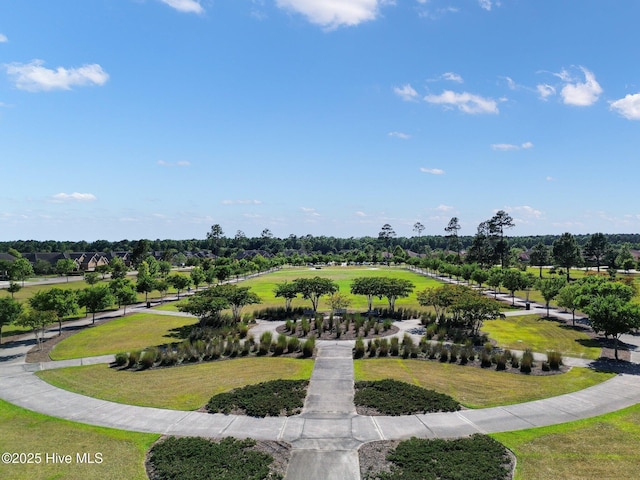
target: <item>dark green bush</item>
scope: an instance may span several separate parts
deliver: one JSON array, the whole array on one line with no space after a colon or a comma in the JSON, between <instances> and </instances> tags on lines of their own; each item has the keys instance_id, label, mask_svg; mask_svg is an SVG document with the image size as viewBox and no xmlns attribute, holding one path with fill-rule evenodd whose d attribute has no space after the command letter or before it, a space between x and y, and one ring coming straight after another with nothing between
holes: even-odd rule
<instances>
[{"instance_id":1,"label":"dark green bush","mask_svg":"<svg viewBox=\"0 0 640 480\"><path fill-rule=\"evenodd\" d=\"M229 413L236 410L241 410L250 416L258 417L286 415L294 415L300 412L304 403L308 381L302 380L275 380L245 387L216 395L210 399L207 405L207 410L212 413Z\"/></svg>"},{"instance_id":2,"label":"dark green bush","mask_svg":"<svg viewBox=\"0 0 640 480\"><path fill-rule=\"evenodd\" d=\"M387 379L380 381L361 381L355 383L356 392L354 398L355 405L373 408L383 415L401 415L456 411L460 409L460 405L449 396L396 380Z\"/></svg>"},{"instance_id":3,"label":"dark green bush","mask_svg":"<svg viewBox=\"0 0 640 480\"><path fill-rule=\"evenodd\" d=\"M128 363L128 357L127 353L123 352L122 352L115 354L115 365L119 367L121 367Z\"/></svg>"},{"instance_id":4,"label":"dark green bush","mask_svg":"<svg viewBox=\"0 0 640 480\"><path fill-rule=\"evenodd\" d=\"M170 437L156 444L150 450L149 458L152 474L150 478L154 480L200 480L204 479L219 480L240 480L251 479L260 480L270 478L269 466L273 461L273 457L265 453L256 451L251 448L255 445L255 441L250 439L242 440L237 440L233 438L226 438L217 443L203 438L184 437L182 438Z\"/></svg>"},{"instance_id":5,"label":"dark green bush","mask_svg":"<svg viewBox=\"0 0 640 480\"><path fill-rule=\"evenodd\" d=\"M302 348L302 353L304 358L308 358L312 356L315 348L315 338L316 337L312 336L305 340L305 341Z\"/></svg>"},{"instance_id":6,"label":"dark green bush","mask_svg":"<svg viewBox=\"0 0 640 480\"><path fill-rule=\"evenodd\" d=\"M509 467L510 459L506 448L490 437L484 435L476 434L470 437L453 440L433 439L429 440L413 438L402 442L387 457L393 464L390 472L379 472L371 477L383 480L506 480L512 477Z\"/></svg>"}]
</instances>

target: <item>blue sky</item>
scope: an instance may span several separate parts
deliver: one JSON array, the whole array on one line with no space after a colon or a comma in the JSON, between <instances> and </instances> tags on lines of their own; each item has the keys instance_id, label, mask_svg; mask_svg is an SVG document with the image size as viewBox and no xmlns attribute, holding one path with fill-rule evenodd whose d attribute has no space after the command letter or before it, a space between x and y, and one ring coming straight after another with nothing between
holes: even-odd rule
<instances>
[{"instance_id":1,"label":"blue sky","mask_svg":"<svg viewBox=\"0 0 640 480\"><path fill-rule=\"evenodd\" d=\"M240 230L253 237L267 227L276 235L376 236L386 222L401 236L413 236L412 227L418 220L426 226L424 234L443 234L450 217L458 216L464 234L474 235L478 224L502 208L516 220L512 235L572 233L637 233L640 229L640 203L636 193L640 175L640 28L640 2L589 0L168 0L12 0L0 5L0 239L113 240L147 238L203 238L212 224L219 223L228 237Z\"/></svg>"}]
</instances>

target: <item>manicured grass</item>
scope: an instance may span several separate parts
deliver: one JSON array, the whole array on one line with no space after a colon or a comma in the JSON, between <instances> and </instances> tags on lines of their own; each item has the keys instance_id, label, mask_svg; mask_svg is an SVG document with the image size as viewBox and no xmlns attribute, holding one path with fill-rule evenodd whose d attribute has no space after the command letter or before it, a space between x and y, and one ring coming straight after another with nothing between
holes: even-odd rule
<instances>
[{"instance_id":1,"label":"manicured grass","mask_svg":"<svg viewBox=\"0 0 640 480\"><path fill-rule=\"evenodd\" d=\"M177 330L187 325L191 325L197 322L196 318L145 313L137 313L132 315L116 319L102 325L87 328L57 344L50 353L50 357L54 360L58 360L116 353L179 341Z\"/></svg>"},{"instance_id":2,"label":"manicured grass","mask_svg":"<svg viewBox=\"0 0 640 480\"><path fill-rule=\"evenodd\" d=\"M552 350L559 351L565 356L593 359L599 358L601 350L596 340L591 339L587 334L563 324L534 315L524 315L520 316L513 316L500 319L485 321L481 331L497 342L499 347L516 350L530 349L535 352L544 352Z\"/></svg>"},{"instance_id":3,"label":"manicured grass","mask_svg":"<svg viewBox=\"0 0 640 480\"><path fill-rule=\"evenodd\" d=\"M42 379L58 387L93 397L121 403L179 410L194 410L204 406L213 395L248 385L276 379L307 380L311 377L314 361L290 358L244 358L136 372L116 370L105 365L99 365L42 371L37 373Z\"/></svg>"},{"instance_id":4,"label":"manicured grass","mask_svg":"<svg viewBox=\"0 0 640 480\"><path fill-rule=\"evenodd\" d=\"M40 464L19 465L0 463L0 478L16 480L50 479L83 480L92 478L120 480L124 478L134 480L147 480L144 464L146 452L160 435L129 432L80 424L64 420L57 419L29 411L0 400L0 452L42 453L42 460ZM87 453L93 458L94 453L102 453L102 464L77 464L76 453L82 454ZM72 464L46 463L45 453L57 453L61 455L72 455Z\"/></svg>"},{"instance_id":5,"label":"manicured grass","mask_svg":"<svg viewBox=\"0 0 640 480\"><path fill-rule=\"evenodd\" d=\"M414 291L409 297L397 300L396 307L419 309L423 308L417 302L416 293L428 287L441 286L440 282L429 277L422 276L402 268L382 266L378 267L324 267L320 270L306 267L294 268L286 268L273 273L253 278L241 283L242 286L248 286L261 297L263 303L244 308L243 312L249 312L268 307L284 307L284 299L276 298L273 292L276 284L286 281L292 281L297 278L309 278L317 276L330 278L339 285L341 293L348 294L351 298L349 309L366 310L367 306L366 297L361 295L356 296L350 294L350 286L353 279L359 277L390 277L410 280L415 286ZM293 307L301 306L305 308L310 308L311 302L297 297L292 303ZM374 298L373 308L388 308L388 300ZM327 302L328 297L324 296L320 300L319 310L326 310L330 308Z\"/></svg>"},{"instance_id":6,"label":"manicured grass","mask_svg":"<svg viewBox=\"0 0 640 480\"><path fill-rule=\"evenodd\" d=\"M490 435L513 451L517 455L516 480L541 480L626 479L637 478L638 474L640 445L640 404L607 415L554 426Z\"/></svg>"},{"instance_id":7,"label":"manicured grass","mask_svg":"<svg viewBox=\"0 0 640 480\"><path fill-rule=\"evenodd\" d=\"M573 368L567 373L548 376L533 376L500 372L488 369L483 370L473 367L427 361L395 359L354 360L355 380L379 380L390 378L406 382L449 395L463 405L470 408L481 408L519 403L555 396L583 389L612 378L614 374L598 372L583 368Z\"/></svg>"}]
</instances>

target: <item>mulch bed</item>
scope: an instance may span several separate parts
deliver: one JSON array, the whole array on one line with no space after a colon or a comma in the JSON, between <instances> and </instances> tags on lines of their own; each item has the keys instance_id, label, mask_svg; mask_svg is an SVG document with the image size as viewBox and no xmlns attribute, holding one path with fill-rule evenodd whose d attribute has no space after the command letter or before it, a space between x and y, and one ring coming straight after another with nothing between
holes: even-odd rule
<instances>
[{"instance_id":1,"label":"mulch bed","mask_svg":"<svg viewBox=\"0 0 640 480\"><path fill-rule=\"evenodd\" d=\"M379 333L375 334L372 329L366 336L358 335L357 335L352 323L348 331L341 333L341 337L337 339L335 331L323 331L321 335L317 337L317 333L315 329L310 331L310 335L315 336L317 340L354 340L359 336L365 339L381 338L382 337L391 336L398 333L399 329L397 326L393 325L387 330L380 329ZM283 334L291 336L290 332L286 327L286 325L282 325L276 328L277 333ZM298 337L302 340L308 338L300 335L300 328L298 328Z\"/></svg>"}]
</instances>

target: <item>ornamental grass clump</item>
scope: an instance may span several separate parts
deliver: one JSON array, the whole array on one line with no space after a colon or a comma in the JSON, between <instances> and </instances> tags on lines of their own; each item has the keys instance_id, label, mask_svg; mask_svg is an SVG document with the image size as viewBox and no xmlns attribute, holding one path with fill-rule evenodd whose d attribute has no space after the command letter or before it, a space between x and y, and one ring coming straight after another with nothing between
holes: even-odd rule
<instances>
[{"instance_id":1,"label":"ornamental grass clump","mask_svg":"<svg viewBox=\"0 0 640 480\"><path fill-rule=\"evenodd\" d=\"M115 354L115 365L118 367L122 367L126 364L128 363L128 357L127 353L123 352L122 352Z\"/></svg>"},{"instance_id":2,"label":"ornamental grass clump","mask_svg":"<svg viewBox=\"0 0 640 480\"><path fill-rule=\"evenodd\" d=\"M562 365L562 355L560 352L554 351L548 351L547 354L547 361L551 370L559 370Z\"/></svg>"},{"instance_id":3,"label":"ornamental grass clump","mask_svg":"<svg viewBox=\"0 0 640 480\"><path fill-rule=\"evenodd\" d=\"M358 359L364 357L365 353L365 346L364 341L361 337L357 337L355 342L354 353L354 358Z\"/></svg>"},{"instance_id":4,"label":"ornamental grass clump","mask_svg":"<svg viewBox=\"0 0 640 480\"><path fill-rule=\"evenodd\" d=\"M305 340L305 341L302 348L302 353L304 358L309 358L313 356L313 354L315 347L315 338L316 337L312 336Z\"/></svg>"},{"instance_id":5,"label":"ornamental grass clump","mask_svg":"<svg viewBox=\"0 0 640 480\"><path fill-rule=\"evenodd\" d=\"M287 340L287 353L292 353L296 352L300 350L300 340L296 337L289 337Z\"/></svg>"},{"instance_id":6,"label":"ornamental grass clump","mask_svg":"<svg viewBox=\"0 0 640 480\"><path fill-rule=\"evenodd\" d=\"M393 356L398 356L399 354L399 339L396 337L392 337L390 340L390 355Z\"/></svg>"}]
</instances>

